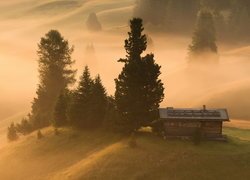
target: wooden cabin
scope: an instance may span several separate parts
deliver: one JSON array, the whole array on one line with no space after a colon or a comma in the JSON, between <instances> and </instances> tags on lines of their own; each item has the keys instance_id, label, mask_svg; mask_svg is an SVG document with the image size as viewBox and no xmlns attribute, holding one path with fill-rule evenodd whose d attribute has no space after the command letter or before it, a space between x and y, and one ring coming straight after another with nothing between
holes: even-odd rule
<instances>
[{"instance_id":1,"label":"wooden cabin","mask_svg":"<svg viewBox=\"0 0 250 180\"><path fill-rule=\"evenodd\" d=\"M222 133L223 121L229 121L228 113L226 109L207 109L205 105L201 109L181 108L175 108L171 107L165 108L159 108L160 118L163 122L165 130L166 136L179 137L188 137L193 136L196 131L199 130L203 137L210 139L218 139L223 137Z\"/></svg>"}]
</instances>

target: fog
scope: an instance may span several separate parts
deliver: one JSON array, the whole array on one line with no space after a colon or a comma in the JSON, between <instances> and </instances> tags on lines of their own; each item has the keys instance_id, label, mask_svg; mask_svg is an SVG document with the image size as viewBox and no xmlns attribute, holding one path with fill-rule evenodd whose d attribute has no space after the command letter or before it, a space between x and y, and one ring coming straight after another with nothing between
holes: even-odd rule
<instances>
[{"instance_id":1,"label":"fog","mask_svg":"<svg viewBox=\"0 0 250 180\"><path fill-rule=\"evenodd\" d=\"M116 61L119 59L125 57L124 41L127 36L128 28L128 21L132 14L134 0L128 0L119 1L113 0L95 0L61 1L59 4L52 0L43 1L33 0L13 0L5 2L1 2L0 7L1 13L0 18L1 22L0 27L0 120L5 119L16 114L25 113L30 110L31 102L35 95L37 84L39 83L37 69L37 54L36 56L37 45L41 37L51 29L58 29L62 34L75 48L72 58L76 60L74 68L78 70L77 77L82 73L84 65L89 64L92 76L94 76L99 73L109 94L113 94L115 89L114 78L116 78L121 70L123 64ZM233 118L250 119L247 111L250 106L250 101L248 97L250 93L250 70L249 72L250 64L249 59L250 47L243 47L239 45L218 44L220 59L218 65L204 65L201 67L192 67L188 62L187 57L188 51L187 47L191 40L191 36L183 36L160 34L145 31L152 39L155 46L145 53L153 52L155 55L156 62L162 66L162 73L161 77L165 86L165 98L161 105L163 107L169 106L188 107L199 107L205 104L211 107L221 107L229 108L229 112ZM85 23L88 13L95 11L103 27L103 31L98 33L88 33ZM92 53L86 52L87 46L93 44L94 50Z\"/></svg>"}]
</instances>

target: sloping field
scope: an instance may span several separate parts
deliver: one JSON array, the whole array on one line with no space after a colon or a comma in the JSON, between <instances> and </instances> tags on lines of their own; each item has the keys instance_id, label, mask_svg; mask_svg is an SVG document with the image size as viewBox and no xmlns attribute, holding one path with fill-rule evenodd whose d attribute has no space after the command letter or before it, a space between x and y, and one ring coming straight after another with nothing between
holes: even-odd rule
<instances>
[{"instance_id":1,"label":"sloping field","mask_svg":"<svg viewBox=\"0 0 250 180\"><path fill-rule=\"evenodd\" d=\"M6 147L0 150L0 178L5 180L26 179L54 179L58 180L69 179L155 179L193 180L236 179L246 180L249 179L250 151L250 136L249 131L233 128L225 128L223 132L228 135L230 139L228 143L211 142L205 142L199 146L194 146L190 141L168 140L163 140L148 133L142 133L137 137L138 148L132 149L127 145L127 139L115 134L98 131L86 132L80 132L69 129L60 129L60 136L54 136L52 128L42 130L45 137L41 140L37 140L35 134L23 138L17 142L11 143Z\"/></svg>"}]
</instances>

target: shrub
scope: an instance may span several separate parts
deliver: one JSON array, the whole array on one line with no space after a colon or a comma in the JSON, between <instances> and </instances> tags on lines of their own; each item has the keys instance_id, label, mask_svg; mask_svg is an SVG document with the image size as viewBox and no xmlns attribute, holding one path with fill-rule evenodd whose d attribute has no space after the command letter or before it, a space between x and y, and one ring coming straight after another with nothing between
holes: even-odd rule
<instances>
[{"instance_id":1,"label":"shrub","mask_svg":"<svg viewBox=\"0 0 250 180\"><path fill-rule=\"evenodd\" d=\"M152 122L151 125L153 133L154 133L158 136L165 137L165 131L164 124L162 120L156 120Z\"/></svg>"},{"instance_id":2,"label":"shrub","mask_svg":"<svg viewBox=\"0 0 250 180\"><path fill-rule=\"evenodd\" d=\"M39 129L37 132L37 139L39 139L43 138L43 135L41 131Z\"/></svg>"},{"instance_id":3,"label":"shrub","mask_svg":"<svg viewBox=\"0 0 250 180\"><path fill-rule=\"evenodd\" d=\"M8 127L7 137L9 141L14 141L18 139L18 137L14 123L10 123L12 124Z\"/></svg>"}]
</instances>

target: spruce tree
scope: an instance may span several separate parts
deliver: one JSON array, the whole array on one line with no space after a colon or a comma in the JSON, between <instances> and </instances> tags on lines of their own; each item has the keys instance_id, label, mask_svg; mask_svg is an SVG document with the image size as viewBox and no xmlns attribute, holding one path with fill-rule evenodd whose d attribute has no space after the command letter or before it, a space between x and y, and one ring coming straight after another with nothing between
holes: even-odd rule
<instances>
[{"instance_id":1,"label":"spruce tree","mask_svg":"<svg viewBox=\"0 0 250 180\"><path fill-rule=\"evenodd\" d=\"M163 99L164 95L163 93L164 89L161 80L159 79L160 71L160 66L155 63L154 56L153 54L147 55L144 57L140 56L147 49L147 42L145 34L142 34L144 29L142 23L142 19L138 18L135 18L130 21L130 25L131 31L128 33L129 37L125 41L125 48L127 55L125 59L120 59L119 62L125 63L121 73L120 74L116 80L115 78L116 88L115 97L119 114L120 114L121 120L120 124L123 126L122 131L127 132L132 132L138 130L140 127L149 125L150 123L158 117L158 110L159 104Z\"/></svg>"},{"instance_id":2,"label":"spruce tree","mask_svg":"<svg viewBox=\"0 0 250 180\"><path fill-rule=\"evenodd\" d=\"M27 118L23 118L21 121L21 123L17 123L16 126L16 130L17 132L22 134L25 135L26 135L32 132L32 126L30 122L29 122Z\"/></svg>"},{"instance_id":3,"label":"spruce tree","mask_svg":"<svg viewBox=\"0 0 250 180\"><path fill-rule=\"evenodd\" d=\"M91 107L91 118L93 123L92 126L95 127L100 127L103 123L103 122L105 115L107 103L107 96L106 91L101 81L100 75L97 75L94 81L92 92L91 104L90 109Z\"/></svg>"},{"instance_id":4,"label":"spruce tree","mask_svg":"<svg viewBox=\"0 0 250 180\"><path fill-rule=\"evenodd\" d=\"M71 65L75 62L71 60L71 55L73 51L73 47L70 47L68 41L64 39L60 33L56 30L51 30L43 37L38 45L38 51L37 51L39 58L38 62L39 66L39 74L40 82L38 86L37 92L37 96L34 100L32 106L31 118L33 126L36 129L47 126L51 123L56 102L60 92L64 90L75 81L74 77L75 71L71 69Z\"/></svg>"},{"instance_id":5,"label":"spruce tree","mask_svg":"<svg viewBox=\"0 0 250 180\"><path fill-rule=\"evenodd\" d=\"M15 125L13 124L15 123L11 123L11 124L8 128L7 137L9 141L14 141L18 139L18 137Z\"/></svg>"},{"instance_id":6,"label":"spruce tree","mask_svg":"<svg viewBox=\"0 0 250 180\"><path fill-rule=\"evenodd\" d=\"M66 125L68 122L67 114L68 106L68 101L66 92L62 92L59 96L55 107L54 114L53 125L56 127L60 127Z\"/></svg>"},{"instance_id":7,"label":"spruce tree","mask_svg":"<svg viewBox=\"0 0 250 180\"><path fill-rule=\"evenodd\" d=\"M74 93L71 108L70 106L70 110L69 117L70 115L70 120L73 126L80 128L86 128L91 126L91 121L90 117L91 113L90 109L92 96L93 90L93 85L94 83L92 79L91 78L88 66L85 66L82 76L80 77L80 81L78 87Z\"/></svg>"},{"instance_id":8,"label":"spruce tree","mask_svg":"<svg viewBox=\"0 0 250 180\"><path fill-rule=\"evenodd\" d=\"M194 60L197 57L204 54L204 53L209 54L217 54L216 36L216 32L214 22L212 13L208 10L204 9L199 12L199 13L197 21L196 28L193 34L191 46L190 44L189 46L190 60Z\"/></svg>"},{"instance_id":9,"label":"spruce tree","mask_svg":"<svg viewBox=\"0 0 250 180\"><path fill-rule=\"evenodd\" d=\"M121 122L116 103L115 98L112 96L108 96L107 99L107 103L106 107L104 120L103 122L103 126L106 130L111 131L118 131L123 128L119 126Z\"/></svg>"}]
</instances>

